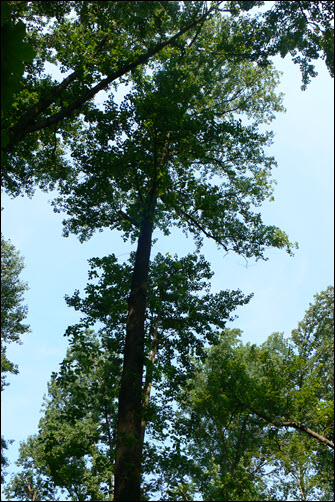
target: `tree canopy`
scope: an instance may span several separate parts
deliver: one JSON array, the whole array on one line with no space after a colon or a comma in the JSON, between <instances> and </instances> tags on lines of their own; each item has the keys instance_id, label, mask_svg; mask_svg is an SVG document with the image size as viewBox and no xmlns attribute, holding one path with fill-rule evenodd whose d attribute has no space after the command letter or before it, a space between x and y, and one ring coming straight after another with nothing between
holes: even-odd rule
<instances>
[{"instance_id":1,"label":"tree canopy","mask_svg":"<svg viewBox=\"0 0 335 502\"><path fill-rule=\"evenodd\" d=\"M114 369L115 385L108 383L109 399L118 398L113 440L115 464L110 454L105 492L99 484L99 416L80 416L80 458L68 458L66 449L54 443L60 429L56 427L42 439L40 475L51 475L53 471L43 455L47 444L52 445L66 461L63 469L58 466L55 482L76 498L112 496L111 471L115 479L114 496L116 500L137 500L145 496L142 477L153 450L143 450L145 433L151 421L155 423L154 431L163 434L165 418L150 405L150 389L155 376L168 372L162 397L176 399L176 384L183 384L186 373L190 376L193 368L183 337L186 329L188 343L202 356L205 341L217 345L216 335L208 335L211 323L221 327L219 319L237 303L245 301L240 295L202 296L200 304L188 291L198 283L186 283L179 273L180 265L208 278L210 274L203 260L198 266L190 256L175 262L159 257L161 267L171 270L167 287L179 278L167 305L162 301L160 280L157 286L159 308L152 319L150 289L156 279L154 262L150 261L153 238L159 230L168 236L173 225L194 236L198 252L205 238L214 240L223 253L234 252L246 258L265 259L268 247L284 249L290 254L295 246L284 232L274 225L264 225L258 208L273 197L272 169L276 162L266 151L272 140L269 125L277 113L283 111L282 97L275 92L279 77L271 61L272 56L290 54L300 66L304 89L314 75L313 61L322 56L333 76L331 2L275 2L269 10L258 12L265 2L37 2L11 1L7 6L8 24L25 23L27 41L36 53L33 61L27 59L23 76L19 75L6 113L1 115L4 138L3 188L13 196L26 192L31 195L36 185L48 190L58 186L58 198L53 202L55 211L65 211L64 234L76 233L82 242L103 229L119 230L125 239L138 244L130 266L117 267L114 258L94 262L108 269L109 290L102 297L90 298L88 304L77 295L67 300L77 308L88 309L85 330L77 326L69 330L73 343L85 347L87 359L101 348L90 330L97 319L107 315L119 320L109 337L106 357ZM282 398L259 412L255 395L255 410L276 427L289 426L315 437L329 438L311 424L302 424L294 408L291 418L283 415L288 405ZM31 471L17 489L26 496L37 497ZM157 333L164 327L165 317L175 334L166 346ZM164 369L155 374L158 343L163 355ZM63 407L61 391L56 385L53 390L57 410ZM60 82L49 72L50 63L56 65L64 78ZM254 371L258 373L263 355L254 350ZM92 480L79 486L69 481L71 475ZM103 104L94 99L102 89L108 92ZM115 92L121 87L126 93L119 104ZM253 497L265 488L261 485L248 495ZM267 374L263 379L267 386L274 383ZM239 446L236 442L235 457L239 463ZM91 454L89 471L84 457ZM185 315L194 331L187 331ZM122 277L124 281L115 288L114 281ZM181 366L170 363L175 358L180 358ZM248 385L251 376L246 372L244 385ZM183 496L184 487L182 482L177 488ZM274 346L282 344L279 339L273 338ZM115 357L121 349L124 358ZM172 412L165 398L165 408Z\"/></svg>"},{"instance_id":2,"label":"tree canopy","mask_svg":"<svg viewBox=\"0 0 335 502\"><path fill-rule=\"evenodd\" d=\"M260 346L244 344L240 341L241 332L237 329L223 331L219 344L208 349L206 361L200 363L198 370L188 382L180 398L182 410L176 428L181 434L176 440L184 456L180 465L175 461L170 463L170 470L163 464L160 471L171 500L184 500L183 491L190 500L197 494L205 500L333 500L334 408L334 287L329 287L324 291L316 295L303 320L287 340L281 333L274 333Z\"/></svg>"},{"instance_id":3,"label":"tree canopy","mask_svg":"<svg viewBox=\"0 0 335 502\"><path fill-rule=\"evenodd\" d=\"M148 500L155 496L162 500L226 499L233 500L331 500L333 496L333 350L333 287L316 295L303 320L288 339L278 333L273 334L260 346L241 343L241 330L222 328L231 313L226 309L225 319L218 315L222 311L214 299L224 298L224 306L231 310L249 300L236 291L197 297L208 277L208 263L191 255L182 259L159 256L153 262L153 280L150 285L146 335L146 377L143 381L143 393L147 396L152 384L155 399L149 403L143 400L147 425L143 484L141 499ZM75 500L113 500L113 466L117 421L117 399L121 373L122 347L119 342L119 319L122 301L118 292L128 276L127 269L132 263L120 265L112 255L101 259L91 259L90 281L82 299L77 292L66 301L84 314L81 322L67 330L72 342L58 372L52 375L38 432L21 445L18 465L22 468L6 488L6 495L20 500L57 500L61 492ZM196 336L208 320L207 350ZM297 331L308 335L310 346L318 347L317 351L306 350L306 335L297 340ZM194 302L204 303L202 311L188 306ZM105 305L114 300L116 304L111 313ZM181 291L186 292L185 302L180 302ZM101 326L96 333L87 325ZM168 281L169 289L162 287Z\"/></svg>"},{"instance_id":4,"label":"tree canopy","mask_svg":"<svg viewBox=\"0 0 335 502\"><path fill-rule=\"evenodd\" d=\"M333 24L333 1L288 2L276 1L273 7L262 12L257 12L266 2L219 2L191 1L147 2L122 1L112 2L91 1L49 2L7 1L2 3L6 11L4 33L10 25L9 31L21 29L20 38L26 25L27 35L19 52L25 64L25 72L22 78L22 61L18 62L19 72L7 94L12 100L11 106L2 115L2 152L6 152L3 162L2 186L13 196L23 192L33 193L35 183L44 188L53 188L56 182L67 177L68 173L62 162L63 143L69 135L75 134L77 122L86 111L86 106L102 90L111 91L123 82L132 82L133 75L157 61L162 53L173 49L183 56L199 40L199 35L212 20L230 19L229 30L224 26L217 39L216 46L201 46L209 59L223 58L227 61L253 60L264 67L273 56L279 54L284 58L288 53L301 68L304 89L315 74L313 61L320 57L324 59L332 77L334 73ZM60 82L50 74L50 63L56 65L64 76ZM11 67L4 66L3 73L5 79L12 75ZM15 60L4 53L5 60L12 66ZM29 61L35 51L33 62Z\"/></svg>"}]
</instances>

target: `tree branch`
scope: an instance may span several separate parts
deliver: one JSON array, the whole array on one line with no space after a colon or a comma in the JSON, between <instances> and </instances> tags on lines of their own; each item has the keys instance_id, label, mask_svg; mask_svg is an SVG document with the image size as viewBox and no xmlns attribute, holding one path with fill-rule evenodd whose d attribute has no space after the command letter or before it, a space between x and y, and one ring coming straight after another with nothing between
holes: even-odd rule
<instances>
[{"instance_id":1,"label":"tree branch","mask_svg":"<svg viewBox=\"0 0 335 502\"><path fill-rule=\"evenodd\" d=\"M334 449L334 442L331 441L323 435L319 434L308 427L302 424L295 421L278 421L270 417L263 413L256 410L245 404L239 399L240 404L250 409L250 411L267 422L280 428L283 427L291 427L304 433L316 439L320 442L333 449Z\"/></svg>"},{"instance_id":2,"label":"tree branch","mask_svg":"<svg viewBox=\"0 0 335 502\"><path fill-rule=\"evenodd\" d=\"M121 219L126 220L132 224L133 226L138 227L138 225L128 214L121 210L118 210L117 212L121 217Z\"/></svg>"},{"instance_id":3,"label":"tree branch","mask_svg":"<svg viewBox=\"0 0 335 502\"><path fill-rule=\"evenodd\" d=\"M178 490L180 491L183 496L185 501L189 501L188 497L187 496L182 488L183 487L178 486Z\"/></svg>"},{"instance_id":4,"label":"tree branch","mask_svg":"<svg viewBox=\"0 0 335 502\"><path fill-rule=\"evenodd\" d=\"M112 73L92 88L88 90L80 97L61 111L56 113L37 122L33 120L50 106L55 100L77 76L77 72L74 72L65 79L55 90L49 98L41 100L27 111L15 125L7 131L9 138L9 142L4 150L8 151L23 138L26 134L43 129L57 123L64 118L71 116L72 113L77 110L85 103L91 99L100 91L105 89L109 84L137 67L145 63L167 46L171 45L178 39L188 31L199 24L203 23L212 11L218 8L215 4L201 16L193 21L173 36L161 43L150 49L133 61L129 61L120 68Z\"/></svg>"},{"instance_id":5,"label":"tree branch","mask_svg":"<svg viewBox=\"0 0 335 502\"><path fill-rule=\"evenodd\" d=\"M315 438L316 439L326 445L334 449L334 442L331 441L323 435L321 435L316 432L312 430L308 427L302 424L298 423L294 421L284 421L286 422L279 423L278 426L291 427L306 433L308 435Z\"/></svg>"},{"instance_id":6,"label":"tree branch","mask_svg":"<svg viewBox=\"0 0 335 502\"><path fill-rule=\"evenodd\" d=\"M209 238L212 239L225 249L228 253L228 248L216 237L208 232L198 221L180 207L179 207L177 211L176 208L174 208L176 212L180 211L180 213L184 215L187 219L191 221L191 223L195 226Z\"/></svg>"}]
</instances>

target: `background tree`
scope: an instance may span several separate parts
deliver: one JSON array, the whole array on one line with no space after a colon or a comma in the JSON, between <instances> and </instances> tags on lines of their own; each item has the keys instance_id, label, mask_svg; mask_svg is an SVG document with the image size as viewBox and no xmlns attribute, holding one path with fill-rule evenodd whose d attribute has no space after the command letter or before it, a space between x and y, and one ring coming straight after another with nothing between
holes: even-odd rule
<instances>
[{"instance_id":1,"label":"background tree","mask_svg":"<svg viewBox=\"0 0 335 502\"><path fill-rule=\"evenodd\" d=\"M183 454L188 463L184 485L181 478L183 473L175 477L173 494L182 500L179 485L190 498L196 493L205 499L220 500L224 497L233 500L281 500L291 498L295 500L333 500L333 436L334 432L333 409L333 339L334 335L333 286L315 296L315 302L307 311L304 319L288 340L278 333L272 335L260 347L241 344L238 330L226 330L222 336L220 344L209 349L206 363L200 365L198 372L185 389L181 403L185 413L180 418L179 430L184 432ZM179 473L179 466L175 464L174 471L169 471L163 463L161 469L167 484L173 479L173 472Z\"/></svg>"},{"instance_id":2,"label":"background tree","mask_svg":"<svg viewBox=\"0 0 335 502\"><path fill-rule=\"evenodd\" d=\"M73 500L113 500L114 468L117 420L117 401L120 383L122 357L125 337L123 323L127 313L126 300L134 257L126 264L119 265L112 255L101 259L91 259L90 281L85 290L85 298L80 299L78 291L66 302L84 314L81 321L68 329L71 345L58 373L54 373L48 386L48 397L44 403L44 415L40 421L38 434L21 445L18 463L23 470L13 477L6 489L7 497L26 501L29 481L30 494L43 494L48 487L51 496L56 496L59 487ZM164 450L164 443L169 434L175 411L172 401L176 402L181 387L193 370L195 360L200 360L204 354L204 345L217 341L217 330L222 329L236 307L248 302L251 296L245 297L238 291L224 291L211 295L209 279L213 275L203 257L187 256L181 259L158 255L151 266L150 282L148 286L148 313L146 323L146 372L142 388L142 406L144 410L142 422L142 442L145 429L148 438L145 443L145 473L152 474L156 461ZM142 498L147 499L154 488L148 480L142 487ZM97 334L86 326L99 326ZM149 399L152 387L155 393L154 400Z\"/></svg>"},{"instance_id":3,"label":"background tree","mask_svg":"<svg viewBox=\"0 0 335 502\"><path fill-rule=\"evenodd\" d=\"M30 331L29 326L21 322L27 317L27 306L23 305L24 296L24 292L28 289L27 284L23 282L18 278L24 267L23 260L10 241L6 241L1 234L1 369L2 373L1 382L1 391L7 385L5 373L9 372L14 374L18 373L17 365L8 360L6 353L6 345L13 342L22 343L20 336Z\"/></svg>"},{"instance_id":4,"label":"background tree","mask_svg":"<svg viewBox=\"0 0 335 502\"><path fill-rule=\"evenodd\" d=\"M24 292L27 290L27 284L23 282L18 278L24 267L23 260L10 241L6 241L1 234L1 392L8 384L6 380L7 373L18 374L18 369L17 365L10 361L7 356L7 344L14 342L21 343L20 336L30 331L30 327L22 322L26 317L27 313L27 307L22 304ZM1 464L3 468L9 465L4 453L11 441L6 440L1 435ZM4 483L4 472L2 470L1 483Z\"/></svg>"}]
</instances>

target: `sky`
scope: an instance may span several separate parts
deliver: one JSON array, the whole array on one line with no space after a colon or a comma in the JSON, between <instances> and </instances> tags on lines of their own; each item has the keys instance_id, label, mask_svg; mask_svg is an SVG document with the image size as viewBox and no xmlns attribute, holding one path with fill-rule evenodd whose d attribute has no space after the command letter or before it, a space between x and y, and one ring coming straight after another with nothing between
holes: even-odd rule
<instances>
[{"instance_id":1,"label":"sky","mask_svg":"<svg viewBox=\"0 0 335 502\"><path fill-rule=\"evenodd\" d=\"M253 292L254 296L248 305L237 309L238 319L227 325L243 330L243 342L262 343L272 332L284 332L287 337L301 320L314 295L333 283L334 257L333 126L333 82L322 60L315 65L319 74L309 85L306 91L301 91L301 77L299 68L288 59L275 58L276 67L284 72L279 89L285 94L284 102L287 112L279 115L270 127L275 133L274 143L267 151L277 159L278 166L273 175L276 180L275 201L264 204L261 210L264 223L276 225L287 233L291 241L297 241L300 247L292 258L284 250L269 250L266 254L268 261L247 261L233 253L226 255L212 243L206 242L201 251L210 263L215 274L212 280L212 291L217 292L223 289L241 289L244 294ZM62 237L62 221L64 215L54 213L49 202L53 196L37 190L33 198L19 197L12 199L2 194L2 234L11 241L24 258L26 267L20 276L22 280L28 282L29 288L24 298L29 310L27 321L31 327L31 333L23 335L23 345L13 344L8 348L8 358L19 366L19 374L8 378L10 385L2 394L2 433L6 439L16 440L9 448L7 456L11 463L17 459L19 442L37 432L42 401L52 372L57 370L66 353L67 341L63 335L67 327L79 320L79 315L65 304L64 295L72 295L76 289L83 290L87 283L88 259L97 256L101 257L113 253L122 261L127 259L134 246L124 242L119 234L108 230L96 234L82 245L75 236ZM153 249L152 259L157 252L184 255L195 250L195 242L174 230L168 238L157 234L158 240ZM9 466L8 473L14 472L16 466Z\"/></svg>"}]
</instances>

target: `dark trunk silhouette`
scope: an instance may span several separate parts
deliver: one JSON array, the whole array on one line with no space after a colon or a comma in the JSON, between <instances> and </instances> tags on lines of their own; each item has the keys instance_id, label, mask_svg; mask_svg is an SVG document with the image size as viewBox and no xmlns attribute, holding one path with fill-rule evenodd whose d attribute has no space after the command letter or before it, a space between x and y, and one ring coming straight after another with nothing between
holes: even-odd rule
<instances>
[{"instance_id":1,"label":"dark trunk silhouette","mask_svg":"<svg viewBox=\"0 0 335 502\"><path fill-rule=\"evenodd\" d=\"M115 469L115 500L120 501L126 500L131 501L140 500L142 437L141 429L143 400L142 395L142 378L144 366L144 325L148 276L153 228L153 217L156 201L152 198L149 209L143 219L137 248L130 295L128 301L129 306L126 330L126 337L123 370L119 399Z\"/></svg>"}]
</instances>

